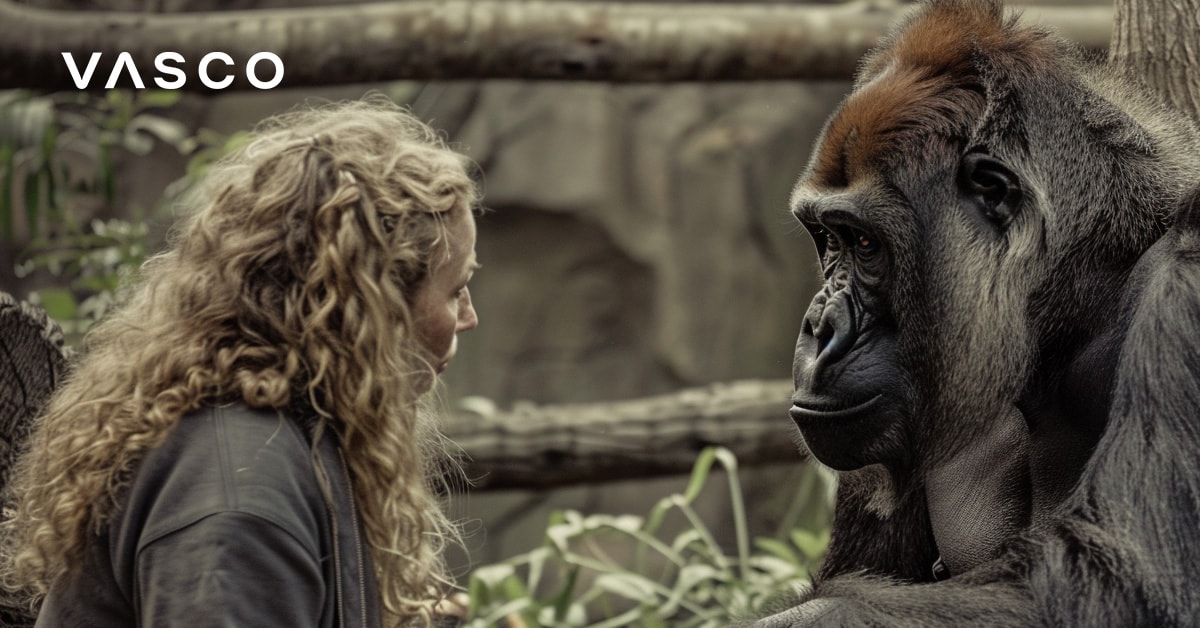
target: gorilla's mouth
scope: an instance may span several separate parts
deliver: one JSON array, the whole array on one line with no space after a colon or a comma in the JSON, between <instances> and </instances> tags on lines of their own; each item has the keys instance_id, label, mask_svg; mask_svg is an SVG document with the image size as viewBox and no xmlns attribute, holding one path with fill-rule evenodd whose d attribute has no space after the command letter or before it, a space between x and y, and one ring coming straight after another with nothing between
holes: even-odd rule
<instances>
[{"instance_id":1,"label":"gorilla's mouth","mask_svg":"<svg viewBox=\"0 0 1200 628\"><path fill-rule=\"evenodd\" d=\"M883 394L878 394L873 397L862 402L851 405L839 404L835 402L825 403L818 401L811 402L805 401L794 401L789 413L793 421L822 420L830 420L847 418L870 411L882 398Z\"/></svg>"}]
</instances>

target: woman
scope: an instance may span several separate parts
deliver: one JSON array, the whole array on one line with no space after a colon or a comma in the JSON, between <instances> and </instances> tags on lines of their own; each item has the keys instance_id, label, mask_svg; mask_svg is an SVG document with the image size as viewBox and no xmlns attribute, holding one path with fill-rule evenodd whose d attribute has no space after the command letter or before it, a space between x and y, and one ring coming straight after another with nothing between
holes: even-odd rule
<instances>
[{"instance_id":1,"label":"woman","mask_svg":"<svg viewBox=\"0 0 1200 628\"><path fill-rule=\"evenodd\" d=\"M449 150L433 130L381 98L286 114L264 124L248 144L213 166L190 200L193 210L165 253L147 262L123 306L90 332L82 358L43 414L9 488L15 508L4 524L4 585L44 595L39 626L315 626L430 625L434 603L450 587L440 555L444 539L454 534L428 482L443 457L437 434L422 418L418 403L455 354L456 336L478 324L467 286L475 268L475 188L463 157Z\"/></svg>"}]
</instances>

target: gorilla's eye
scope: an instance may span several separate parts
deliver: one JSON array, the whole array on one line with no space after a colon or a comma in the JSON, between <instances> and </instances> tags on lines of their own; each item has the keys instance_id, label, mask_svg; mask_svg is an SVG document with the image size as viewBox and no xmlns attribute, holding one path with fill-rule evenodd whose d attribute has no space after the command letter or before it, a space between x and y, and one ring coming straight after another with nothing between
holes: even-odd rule
<instances>
[{"instance_id":1,"label":"gorilla's eye","mask_svg":"<svg viewBox=\"0 0 1200 628\"><path fill-rule=\"evenodd\" d=\"M859 253L869 255L877 251L879 247L877 240L871 236L862 232L854 231L852 234L856 249Z\"/></svg>"}]
</instances>

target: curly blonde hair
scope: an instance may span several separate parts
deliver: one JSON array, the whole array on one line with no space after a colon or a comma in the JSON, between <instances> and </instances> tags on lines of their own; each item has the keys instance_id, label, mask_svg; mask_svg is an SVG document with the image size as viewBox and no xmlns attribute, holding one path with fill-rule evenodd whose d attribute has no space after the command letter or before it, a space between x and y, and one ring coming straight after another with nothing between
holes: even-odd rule
<instances>
[{"instance_id":1,"label":"curly blonde hair","mask_svg":"<svg viewBox=\"0 0 1200 628\"><path fill-rule=\"evenodd\" d=\"M171 236L168 250L148 261L120 307L89 333L82 357L36 424L27 450L8 485L12 509L3 525L1 551L9 557L0 574L4 586L42 596L53 581L81 562L86 538L107 523L144 454L162 441L182 415L206 402L241 400L255 408L298 408L315 413L337 432L350 467L389 625L431 624L430 600L446 593L449 580L441 555L446 540L456 534L436 498L434 466L445 459L442 439L418 410L418 401L437 377L419 349L411 308L417 287L448 253L447 222L474 211L478 195L465 158L449 149L437 132L385 99L377 98L294 111L264 122L249 142L213 166L188 199L189 216Z\"/></svg>"}]
</instances>

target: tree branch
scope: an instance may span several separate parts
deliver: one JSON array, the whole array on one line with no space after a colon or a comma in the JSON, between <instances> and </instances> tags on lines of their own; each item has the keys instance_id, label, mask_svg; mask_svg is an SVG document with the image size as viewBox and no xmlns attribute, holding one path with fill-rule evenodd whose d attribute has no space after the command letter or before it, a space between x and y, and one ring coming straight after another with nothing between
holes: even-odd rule
<instances>
[{"instance_id":1,"label":"tree branch","mask_svg":"<svg viewBox=\"0 0 1200 628\"><path fill-rule=\"evenodd\" d=\"M77 89L61 53L70 51L81 69L94 51L104 53L88 87L102 89L122 51L128 52L147 87L154 87L155 68L155 57L166 50L183 54L187 80L181 89L206 91L194 67L205 53L221 51L233 57L235 67L213 66L222 77L226 71L236 78L227 89L251 89L242 69L252 55L263 50L279 55L285 68L282 88L398 80L475 79L591 80L622 82L845 79L851 76L860 57L908 7L894 2L860 1L840 5L623 3L469 0L393 2L279 10L176 14L72 13L43 10L0 0L0 88ZM1088 48L1103 50L1108 44L1112 12L1108 7L1030 7L1028 17L1055 27ZM118 86L130 86L127 71Z\"/></svg>"},{"instance_id":2,"label":"tree branch","mask_svg":"<svg viewBox=\"0 0 1200 628\"><path fill-rule=\"evenodd\" d=\"M463 465L469 479L474 480L471 490L513 488L547 488L574 484L689 473L700 450L713 444L730 448L744 466L803 460L787 413L794 384L787 380L768 381L748 380L688 389L665 395L616 402L544 405L522 404L504 413L460 413L447 422L443 432L463 449L470 459Z\"/></svg>"}]
</instances>

